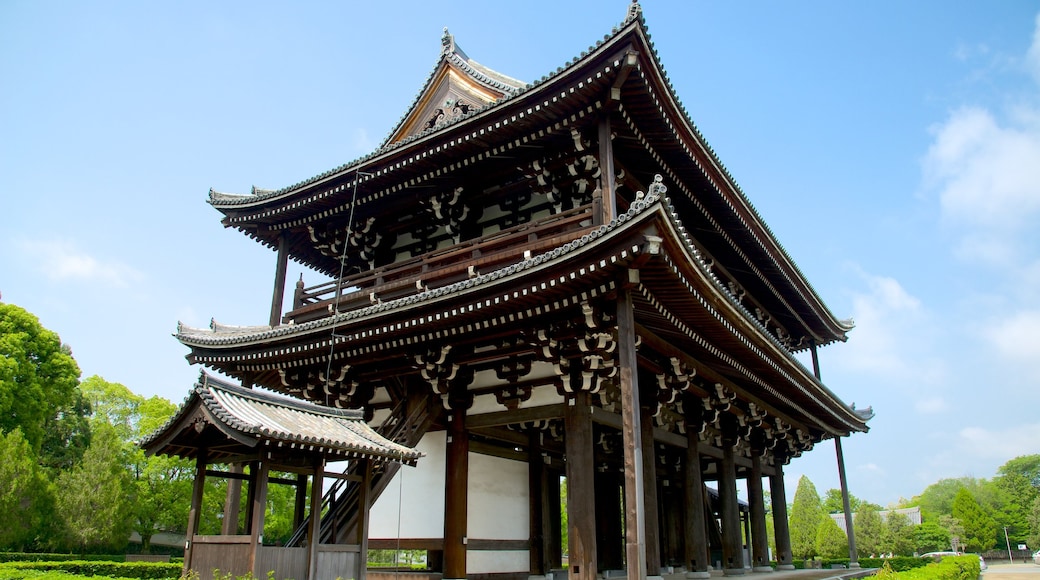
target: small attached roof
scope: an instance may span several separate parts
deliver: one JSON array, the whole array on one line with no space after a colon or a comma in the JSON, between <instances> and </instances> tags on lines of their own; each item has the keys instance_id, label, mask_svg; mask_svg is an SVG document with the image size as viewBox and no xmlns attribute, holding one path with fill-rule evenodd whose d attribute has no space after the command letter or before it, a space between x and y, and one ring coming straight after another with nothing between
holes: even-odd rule
<instances>
[{"instance_id":1,"label":"small attached roof","mask_svg":"<svg viewBox=\"0 0 1040 580\"><path fill-rule=\"evenodd\" d=\"M289 457L321 454L332 460L367 459L386 460L413 465L422 453L382 437L366 423L360 410L337 409L271 394L221 381L203 372L184 403L167 423L140 441L139 445L149 454L161 454L192 458L205 449L208 462L214 462L255 453L264 449Z\"/></svg>"}]
</instances>

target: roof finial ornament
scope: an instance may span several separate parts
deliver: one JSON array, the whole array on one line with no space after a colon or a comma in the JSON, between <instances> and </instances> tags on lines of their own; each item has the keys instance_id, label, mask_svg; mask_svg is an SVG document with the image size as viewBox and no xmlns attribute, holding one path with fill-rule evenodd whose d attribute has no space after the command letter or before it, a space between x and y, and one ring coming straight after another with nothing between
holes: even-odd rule
<instances>
[{"instance_id":1,"label":"roof finial ornament","mask_svg":"<svg viewBox=\"0 0 1040 580\"><path fill-rule=\"evenodd\" d=\"M441 41L442 43L442 54L451 54L455 52L455 44L453 35L449 31L447 27L444 27Z\"/></svg>"},{"instance_id":2,"label":"roof finial ornament","mask_svg":"<svg viewBox=\"0 0 1040 580\"><path fill-rule=\"evenodd\" d=\"M628 9L628 19L632 19L637 17L641 15L642 11L641 7L638 0L633 0Z\"/></svg>"}]
</instances>

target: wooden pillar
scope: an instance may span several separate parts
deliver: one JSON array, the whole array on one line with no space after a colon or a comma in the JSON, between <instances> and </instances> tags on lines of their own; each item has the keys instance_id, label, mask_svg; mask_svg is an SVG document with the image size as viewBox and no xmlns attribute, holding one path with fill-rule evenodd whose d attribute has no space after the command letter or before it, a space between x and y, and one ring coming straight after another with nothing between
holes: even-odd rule
<instances>
[{"instance_id":1,"label":"wooden pillar","mask_svg":"<svg viewBox=\"0 0 1040 580\"><path fill-rule=\"evenodd\" d=\"M601 572L608 570L624 570L624 533L622 517L623 502L621 493L623 486L622 479L614 468L594 473L595 486L597 541L597 569Z\"/></svg>"},{"instance_id":2,"label":"wooden pillar","mask_svg":"<svg viewBox=\"0 0 1040 580\"><path fill-rule=\"evenodd\" d=\"M778 570L794 570L789 527L784 480L781 457L776 457L774 461L774 472L770 477L770 488L771 502L774 524L774 533L777 553Z\"/></svg>"},{"instance_id":3,"label":"wooden pillar","mask_svg":"<svg viewBox=\"0 0 1040 580\"><path fill-rule=\"evenodd\" d=\"M311 486L310 516L308 534L308 578L313 580L318 578L321 528L321 513L323 494L323 484L325 461L323 457L318 457L314 463Z\"/></svg>"},{"instance_id":4,"label":"wooden pillar","mask_svg":"<svg viewBox=\"0 0 1040 580\"><path fill-rule=\"evenodd\" d=\"M629 580L646 580L647 571L646 566L647 556L645 531L643 457L642 437L635 337L634 312L630 285L638 281L638 270L628 270L629 279L622 281L618 296L617 309L618 357L620 380L625 484L626 566Z\"/></svg>"},{"instance_id":5,"label":"wooden pillar","mask_svg":"<svg viewBox=\"0 0 1040 580\"><path fill-rule=\"evenodd\" d=\"M742 547L742 534L736 483L734 441L723 441L723 457L719 464L719 492L722 534L723 568L726 575L743 575L745 571L743 566Z\"/></svg>"},{"instance_id":6,"label":"wooden pillar","mask_svg":"<svg viewBox=\"0 0 1040 580\"><path fill-rule=\"evenodd\" d=\"M448 580L462 579L466 577L466 559L468 500L468 434L466 428L466 407L462 405L454 405L450 412L447 433L446 472L445 484L444 549L443 579Z\"/></svg>"},{"instance_id":7,"label":"wooden pillar","mask_svg":"<svg viewBox=\"0 0 1040 580\"><path fill-rule=\"evenodd\" d=\"M233 535L238 534L241 496L242 478L228 478L228 484L225 502L221 533L224 535ZM233 474L242 475L244 471L242 463L232 463L229 467L229 472Z\"/></svg>"},{"instance_id":8,"label":"wooden pillar","mask_svg":"<svg viewBox=\"0 0 1040 580\"><path fill-rule=\"evenodd\" d=\"M640 406L640 439L643 459L642 468L644 487L644 520L645 534L646 572L647 578L660 578L661 570L661 552L660 527L658 505L658 492L655 447L653 429L653 408L646 406Z\"/></svg>"},{"instance_id":9,"label":"wooden pillar","mask_svg":"<svg viewBox=\"0 0 1040 580\"><path fill-rule=\"evenodd\" d=\"M192 564L192 556L194 540L200 522L205 483L205 475L207 466L206 453L205 449L200 449L196 459L196 469L193 484L189 516L186 532L185 556L182 571L182 576L187 576Z\"/></svg>"},{"instance_id":10,"label":"wooden pillar","mask_svg":"<svg viewBox=\"0 0 1040 580\"><path fill-rule=\"evenodd\" d=\"M710 548L707 534L706 503L699 447L700 418L691 420L691 409L698 409L701 403L692 396L688 395L684 404L687 414L687 443L684 479L684 490L686 510L685 529L685 557L688 570L685 577L692 579L700 579L711 578L708 569L710 562Z\"/></svg>"},{"instance_id":11,"label":"wooden pillar","mask_svg":"<svg viewBox=\"0 0 1040 580\"><path fill-rule=\"evenodd\" d=\"M584 390L568 395L564 412L567 492L569 580L597 580L597 557L595 509L594 461L593 456L594 447L591 413L590 394ZM574 363L572 367L580 371L580 365Z\"/></svg>"},{"instance_id":12,"label":"wooden pillar","mask_svg":"<svg viewBox=\"0 0 1040 580\"><path fill-rule=\"evenodd\" d=\"M859 568L858 555L855 540L853 521L850 502L840 435L834 437L839 475L839 480L841 489L845 518L850 562L849 568Z\"/></svg>"},{"instance_id":13,"label":"wooden pillar","mask_svg":"<svg viewBox=\"0 0 1040 580\"><path fill-rule=\"evenodd\" d=\"M750 475L747 481L747 485L749 501L751 526L752 566L754 572L773 572L769 562L769 554L762 477L762 456L760 450L753 450L751 459L752 463Z\"/></svg>"},{"instance_id":14,"label":"wooden pillar","mask_svg":"<svg viewBox=\"0 0 1040 580\"><path fill-rule=\"evenodd\" d=\"M546 496L548 503L548 528L547 537L548 549L547 554L549 566L549 570L562 568L562 555L563 551L562 540L562 513L561 490L561 474L555 470L549 471L546 483Z\"/></svg>"},{"instance_id":15,"label":"wooden pillar","mask_svg":"<svg viewBox=\"0 0 1040 580\"><path fill-rule=\"evenodd\" d=\"M528 430L529 502L529 574L531 579L542 578L550 571L549 556L549 541L552 535L549 529L549 520L548 473L542 452L541 433L538 429L532 428ZM556 499L558 504L558 492Z\"/></svg>"},{"instance_id":16,"label":"wooden pillar","mask_svg":"<svg viewBox=\"0 0 1040 580\"><path fill-rule=\"evenodd\" d=\"M302 525L306 516L306 506L307 476L303 474L298 474L295 486L295 496L293 524L292 528L296 530Z\"/></svg>"},{"instance_id":17,"label":"wooden pillar","mask_svg":"<svg viewBox=\"0 0 1040 580\"><path fill-rule=\"evenodd\" d=\"M258 488L257 477L259 469L259 462L253 461L249 463L249 472L247 480L248 484L247 491L246 507L245 526L245 532L248 533L252 528L255 515L254 510L256 493Z\"/></svg>"},{"instance_id":18,"label":"wooden pillar","mask_svg":"<svg viewBox=\"0 0 1040 580\"><path fill-rule=\"evenodd\" d=\"M356 579L365 580L367 572L368 532L369 532L373 462L370 458L360 459L362 463L362 480L360 484L359 493L356 532L356 543L359 547L358 569Z\"/></svg>"},{"instance_id":19,"label":"wooden pillar","mask_svg":"<svg viewBox=\"0 0 1040 580\"><path fill-rule=\"evenodd\" d=\"M279 238L276 268L272 301L270 315L270 326L276 326L280 324L281 320L285 286L288 255L288 246L286 232L279 233Z\"/></svg>"},{"instance_id":20,"label":"wooden pillar","mask_svg":"<svg viewBox=\"0 0 1040 580\"><path fill-rule=\"evenodd\" d=\"M609 113L605 113L601 116L598 126L599 160L601 174L598 194L594 194L593 210L595 223L599 225L608 223L617 216L614 161L612 146L612 133Z\"/></svg>"},{"instance_id":21,"label":"wooden pillar","mask_svg":"<svg viewBox=\"0 0 1040 580\"><path fill-rule=\"evenodd\" d=\"M256 489L255 493L251 493L251 504L250 511L252 516L250 530L250 544L248 560L249 569L255 578L266 576L266 571L261 572L257 567L257 559L263 532L269 469L268 461L265 459L255 463L258 467L254 479Z\"/></svg>"}]
</instances>

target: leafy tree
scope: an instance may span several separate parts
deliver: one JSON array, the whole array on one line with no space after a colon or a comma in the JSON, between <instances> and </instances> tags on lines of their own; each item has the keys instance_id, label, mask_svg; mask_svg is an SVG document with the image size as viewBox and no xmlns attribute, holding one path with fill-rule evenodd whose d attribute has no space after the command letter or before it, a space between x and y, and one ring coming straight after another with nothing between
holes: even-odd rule
<instances>
[{"instance_id":1,"label":"leafy tree","mask_svg":"<svg viewBox=\"0 0 1040 580\"><path fill-rule=\"evenodd\" d=\"M823 499L823 508L826 513L844 513L844 508L843 499L840 489L831 488L827 490ZM855 513L859 511L862 501L850 493L849 498L851 511Z\"/></svg>"},{"instance_id":2,"label":"leafy tree","mask_svg":"<svg viewBox=\"0 0 1040 580\"><path fill-rule=\"evenodd\" d=\"M1040 496L1033 500L1030 511L1027 517L1030 528L1030 534L1028 540L1028 545L1031 547L1036 548L1040 547Z\"/></svg>"},{"instance_id":3,"label":"leafy tree","mask_svg":"<svg viewBox=\"0 0 1040 580\"><path fill-rule=\"evenodd\" d=\"M935 521L939 516L951 514L952 510L953 499L961 489L966 487L966 477L956 479L942 479L928 486L913 502L921 508L924 521Z\"/></svg>"},{"instance_id":4,"label":"leafy tree","mask_svg":"<svg viewBox=\"0 0 1040 580\"><path fill-rule=\"evenodd\" d=\"M97 423L91 442L80 464L71 470L60 474L57 481L57 504L65 525L65 533L70 547L82 551L111 550L122 550L128 542L130 531L132 504L126 500L131 490L130 475L126 468L127 461L115 429L105 423Z\"/></svg>"},{"instance_id":5,"label":"leafy tree","mask_svg":"<svg viewBox=\"0 0 1040 580\"><path fill-rule=\"evenodd\" d=\"M875 555L881 553L884 534L885 530L884 523L874 505L868 503L860 506L854 517L854 531L856 538L857 550L865 554Z\"/></svg>"},{"instance_id":6,"label":"leafy tree","mask_svg":"<svg viewBox=\"0 0 1040 580\"><path fill-rule=\"evenodd\" d=\"M42 326L37 317L15 305L0 303L0 432L10 432L18 427L34 453L38 453L44 461L53 454L61 456L60 450L52 447L44 448L45 439L52 445L64 442L47 438L46 434L54 427L54 422L62 423L66 416L76 417L78 399L76 395L80 371L68 347L62 344L58 335ZM81 437L72 437L72 441L81 442Z\"/></svg>"},{"instance_id":7,"label":"leafy tree","mask_svg":"<svg viewBox=\"0 0 1040 580\"><path fill-rule=\"evenodd\" d=\"M817 553L824 558L843 558L849 556L849 548L847 535L840 527L835 520L828 515L823 515L818 526L815 540Z\"/></svg>"},{"instance_id":8,"label":"leafy tree","mask_svg":"<svg viewBox=\"0 0 1040 580\"><path fill-rule=\"evenodd\" d=\"M146 457L142 449L131 443L128 447L134 490L133 528L142 538L142 553L150 553L150 539L156 531L183 531L186 527L190 505L194 471L191 462L174 457L164 456ZM146 400L135 395L139 400L136 405L136 415L123 424L134 425L133 438L137 440L150 433L163 424L175 413L176 407L168 400L155 396Z\"/></svg>"},{"instance_id":9,"label":"leafy tree","mask_svg":"<svg viewBox=\"0 0 1040 580\"><path fill-rule=\"evenodd\" d=\"M1030 482L1033 487L1040 489L1040 453L1031 455L1019 456L1008 461L998 469L998 475L1009 475L1015 473L1023 476Z\"/></svg>"},{"instance_id":10,"label":"leafy tree","mask_svg":"<svg viewBox=\"0 0 1040 580\"><path fill-rule=\"evenodd\" d=\"M913 530L913 535L914 543L918 552L923 553L938 551L945 551L951 549L951 541L950 532L935 522L925 522Z\"/></svg>"},{"instance_id":11,"label":"leafy tree","mask_svg":"<svg viewBox=\"0 0 1040 580\"><path fill-rule=\"evenodd\" d=\"M961 489L955 497L952 508L952 515L959 520L964 527L965 535L962 539L964 546L970 551L984 551L993 547L996 543L997 522L983 509L967 489Z\"/></svg>"},{"instance_id":12,"label":"leafy tree","mask_svg":"<svg viewBox=\"0 0 1040 580\"><path fill-rule=\"evenodd\" d=\"M1014 545L1027 542L1030 529L1028 518L1029 512L1034 499L1040 495L1040 489L1033 487L1028 479L1020 473L1012 472L997 477L992 480L992 487L997 491L997 503L995 514L999 527L1007 528L1009 541ZM998 537L998 543L1004 544L1004 537Z\"/></svg>"},{"instance_id":13,"label":"leafy tree","mask_svg":"<svg viewBox=\"0 0 1040 580\"><path fill-rule=\"evenodd\" d=\"M51 487L38 463L31 447L22 435L20 429L0 436L0 512L3 516L3 523L0 527L0 550L21 551L42 547L47 540L48 524L53 518L53 497Z\"/></svg>"},{"instance_id":14,"label":"leafy tree","mask_svg":"<svg viewBox=\"0 0 1040 580\"><path fill-rule=\"evenodd\" d=\"M914 548L913 530L907 515L894 511L890 511L885 519L885 531L882 546L883 551L891 553L895 555L906 556L912 555Z\"/></svg>"},{"instance_id":15,"label":"leafy tree","mask_svg":"<svg viewBox=\"0 0 1040 580\"><path fill-rule=\"evenodd\" d=\"M950 515L943 515L938 518L938 525L948 532L951 544L950 545L951 549L958 551L961 549L963 540L965 537L965 530L960 520Z\"/></svg>"},{"instance_id":16,"label":"leafy tree","mask_svg":"<svg viewBox=\"0 0 1040 580\"><path fill-rule=\"evenodd\" d=\"M816 543L817 530L824 515L822 503L814 485L804 474L799 480L789 518L789 527L793 556L802 559L814 558L817 554Z\"/></svg>"}]
</instances>

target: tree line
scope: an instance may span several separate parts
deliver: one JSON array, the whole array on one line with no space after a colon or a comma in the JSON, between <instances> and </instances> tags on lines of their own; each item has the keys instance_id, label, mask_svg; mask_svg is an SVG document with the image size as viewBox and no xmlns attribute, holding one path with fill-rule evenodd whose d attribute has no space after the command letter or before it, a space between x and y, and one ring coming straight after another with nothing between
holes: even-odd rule
<instances>
[{"instance_id":1,"label":"tree line","mask_svg":"<svg viewBox=\"0 0 1040 580\"><path fill-rule=\"evenodd\" d=\"M978 479L971 477L943 479L927 487L921 494L910 499L903 499L886 509L850 495L850 501L857 552L862 557L886 554L906 556L936 551L982 552L997 548L1004 550L1026 544L1034 550L1040 548L1040 454L1017 457L1006 462L992 479ZM847 534L829 514L843 513L841 493L835 489L828 490L822 500L809 478L802 476L788 514L793 556L800 559L849 557ZM920 507L921 525L913 525L908 517L898 509Z\"/></svg>"},{"instance_id":2,"label":"tree line","mask_svg":"<svg viewBox=\"0 0 1040 580\"><path fill-rule=\"evenodd\" d=\"M43 327L34 315L15 305L0 303L0 551L53 551L87 553L118 553L127 549L132 531L140 535L142 552L150 552L150 540L157 532L185 533L195 467L192 462L164 456L147 456L135 443L170 420L177 406L160 396L142 397L123 385L95 375L83 380L70 348L55 333ZM291 534L295 490L288 486L272 485L269 494L264 537L272 542L283 541ZM220 534L227 480L208 477L200 533ZM244 519L246 498L243 493L240 519Z\"/></svg>"}]
</instances>

